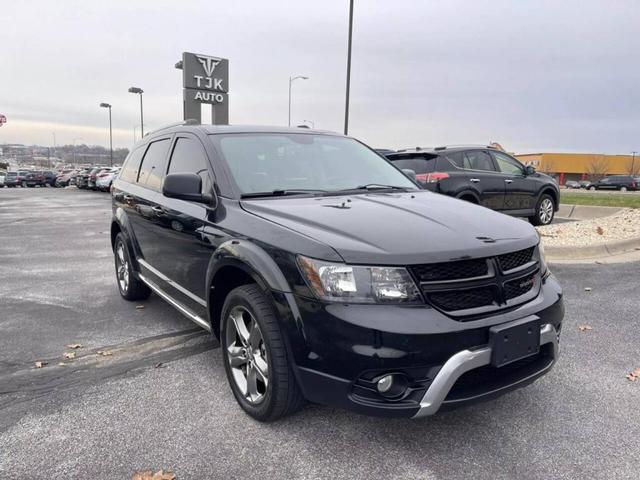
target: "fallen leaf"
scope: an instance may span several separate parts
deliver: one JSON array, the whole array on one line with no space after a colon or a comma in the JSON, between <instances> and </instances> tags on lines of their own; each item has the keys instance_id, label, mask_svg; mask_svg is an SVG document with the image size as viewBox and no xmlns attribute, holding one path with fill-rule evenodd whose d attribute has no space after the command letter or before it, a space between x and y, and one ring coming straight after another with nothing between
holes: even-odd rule
<instances>
[{"instance_id":1,"label":"fallen leaf","mask_svg":"<svg viewBox=\"0 0 640 480\"><path fill-rule=\"evenodd\" d=\"M63 355L64 358L69 359L74 359L76 356L75 352L64 352Z\"/></svg>"},{"instance_id":2,"label":"fallen leaf","mask_svg":"<svg viewBox=\"0 0 640 480\"><path fill-rule=\"evenodd\" d=\"M150 470L144 470L146 471L137 472L133 474L132 480L175 480L175 475L172 471L168 471L160 470L154 473Z\"/></svg>"},{"instance_id":3,"label":"fallen leaf","mask_svg":"<svg viewBox=\"0 0 640 480\"><path fill-rule=\"evenodd\" d=\"M103 356L112 356L113 354L113 352L109 351L97 351L97 354Z\"/></svg>"},{"instance_id":4,"label":"fallen leaf","mask_svg":"<svg viewBox=\"0 0 640 480\"><path fill-rule=\"evenodd\" d=\"M588 331L592 330L592 327L590 325L586 325L586 324L584 325L579 325L578 327L580 331Z\"/></svg>"},{"instance_id":5,"label":"fallen leaf","mask_svg":"<svg viewBox=\"0 0 640 480\"><path fill-rule=\"evenodd\" d=\"M66 345L66 348L73 349L78 349L83 348L83 345L78 343L73 343L75 344L70 344Z\"/></svg>"},{"instance_id":6,"label":"fallen leaf","mask_svg":"<svg viewBox=\"0 0 640 480\"><path fill-rule=\"evenodd\" d=\"M143 305L137 305L135 308L139 310L143 309L146 307Z\"/></svg>"},{"instance_id":7,"label":"fallen leaf","mask_svg":"<svg viewBox=\"0 0 640 480\"><path fill-rule=\"evenodd\" d=\"M154 365L154 368L165 368L166 366L163 362L159 362Z\"/></svg>"},{"instance_id":8,"label":"fallen leaf","mask_svg":"<svg viewBox=\"0 0 640 480\"><path fill-rule=\"evenodd\" d=\"M35 364L35 368L43 368L46 364L47 366L48 362L42 361L36 361Z\"/></svg>"},{"instance_id":9,"label":"fallen leaf","mask_svg":"<svg viewBox=\"0 0 640 480\"><path fill-rule=\"evenodd\" d=\"M603 235L604 231L603 231L602 227L598 226L596 230L597 234L602 235Z\"/></svg>"},{"instance_id":10,"label":"fallen leaf","mask_svg":"<svg viewBox=\"0 0 640 480\"><path fill-rule=\"evenodd\" d=\"M63 362L59 362L58 365L59 366L65 366L69 364Z\"/></svg>"},{"instance_id":11,"label":"fallen leaf","mask_svg":"<svg viewBox=\"0 0 640 480\"><path fill-rule=\"evenodd\" d=\"M592 290L592 288L590 287L586 287L583 289L587 292L593 291Z\"/></svg>"},{"instance_id":12,"label":"fallen leaf","mask_svg":"<svg viewBox=\"0 0 640 480\"><path fill-rule=\"evenodd\" d=\"M625 376L628 380L633 382L639 379L640 377L640 368L637 368Z\"/></svg>"}]
</instances>

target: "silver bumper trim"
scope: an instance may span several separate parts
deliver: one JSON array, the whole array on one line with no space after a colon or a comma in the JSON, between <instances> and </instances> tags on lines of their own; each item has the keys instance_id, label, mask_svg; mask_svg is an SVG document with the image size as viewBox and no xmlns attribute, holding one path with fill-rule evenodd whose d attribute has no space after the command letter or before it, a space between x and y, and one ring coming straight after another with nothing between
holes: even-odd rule
<instances>
[{"instance_id":1,"label":"silver bumper trim","mask_svg":"<svg viewBox=\"0 0 640 480\"><path fill-rule=\"evenodd\" d=\"M471 370L490 364L492 351L490 347L485 347L478 349L460 351L449 358L438 373L426 392L420 403L420 407L414 418L432 415L438 411L452 387L461 375ZM554 360L558 358L559 350L557 333L555 327L551 324L545 324L541 327L540 338L540 346L550 343L553 345L553 354Z\"/></svg>"}]
</instances>

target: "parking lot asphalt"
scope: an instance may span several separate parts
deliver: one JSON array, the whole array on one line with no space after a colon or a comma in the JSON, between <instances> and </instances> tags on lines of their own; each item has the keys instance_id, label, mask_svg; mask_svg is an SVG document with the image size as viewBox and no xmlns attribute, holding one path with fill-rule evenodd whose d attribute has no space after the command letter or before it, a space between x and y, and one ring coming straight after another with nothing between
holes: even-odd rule
<instances>
[{"instance_id":1,"label":"parking lot asphalt","mask_svg":"<svg viewBox=\"0 0 640 480\"><path fill-rule=\"evenodd\" d=\"M371 418L312 404L302 411L275 424L261 424L247 417L236 404L227 384L217 344L155 295L138 304L123 301L117 292L109 243L110 204L108 194L67 189L0 189L0 478L130 478L135 471L160 468L174 470L177 480L215 478L244 479L295 478L510 479L638 478L640 470L640 381L630 382L624 376L640 364L640 263L573 265L551 265L564 287L567 311L561 342L562 357L554 370L534 384L493 401L419 420L394 420ZM66 344L81 343L74 359L62 359ZM42 369L34 368L35 361L49 362ZM591 330L580 331L578 325L591 325Z\"/></svg>"}]
</instances>

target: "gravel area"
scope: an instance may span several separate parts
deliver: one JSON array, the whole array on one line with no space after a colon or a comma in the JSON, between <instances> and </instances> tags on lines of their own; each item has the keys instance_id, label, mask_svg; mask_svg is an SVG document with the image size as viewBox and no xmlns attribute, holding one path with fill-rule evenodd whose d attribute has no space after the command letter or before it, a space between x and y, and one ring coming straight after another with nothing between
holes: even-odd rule
<instances>
[{"instance_id":1,"label":"gravel area","mask_svg":"<svg viewBox=\"0 0 640 480\"><path fill-rule=\"evenodd\" d=\"M592 246L604 243L635 238L640 238L640 209L623 209L610 216L580 221L537 227L545 246Z\"/></svg>"}]
</instances>

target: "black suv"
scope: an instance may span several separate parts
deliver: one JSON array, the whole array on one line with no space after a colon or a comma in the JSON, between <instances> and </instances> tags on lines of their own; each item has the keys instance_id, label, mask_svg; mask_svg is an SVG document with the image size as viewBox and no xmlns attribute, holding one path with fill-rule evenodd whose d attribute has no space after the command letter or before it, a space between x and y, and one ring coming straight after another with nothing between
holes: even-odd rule
<instances>
[{"instance_id":1,"label":"black suv","mask_svg":"<svg viewBox=\"0 0 640 480\"><path fill-rule=\"evenodd\" d=\"M528 217L533 225L546 225L551 223L555 213L559 207L559 189L555 181L549 176L536 172L533 166L525 166L508 154L490 147L466 147L438 147L434 149L412 149L386 155L388 159L401 169L415 172L417 181L426 189L465 200L514 216Z\"/></svg>"},{"instance_id":2,"label":"black suv","mask_svg":"<svg viewBox=\"0 0 640 480\"><path fill-rule=\"evenodd\" d=\"M257 420L272 421L299 408L305 399L374 415L401 417L422 417L440 410L495 396L530 383L550 370L557 358L559 336L564 313L562 290L545 263L538 234L529 224L473 204L422 190L384 158L356 140L336 134L308 130L269 127L197 126L184 124L147 134L132 150L112 188L113 215L111 235L118 289L125 299L138 302L154 292L201 327L212 332L221 344L222 358L231 389L240 406Z\"/></svg>"},{"instance_id":3,"label":"black suv","mask_svg":"<svg viewBox=\"0 0 640 480\"><path fill-rule=\"evenodd\" d=\"M602 190L606 189L611 190L618 190L623 192L630 191L634 191L639 188L637 178L629 175L613 175L602 178L589 186L589 190Z\"/></svg>"}]
</instances>

